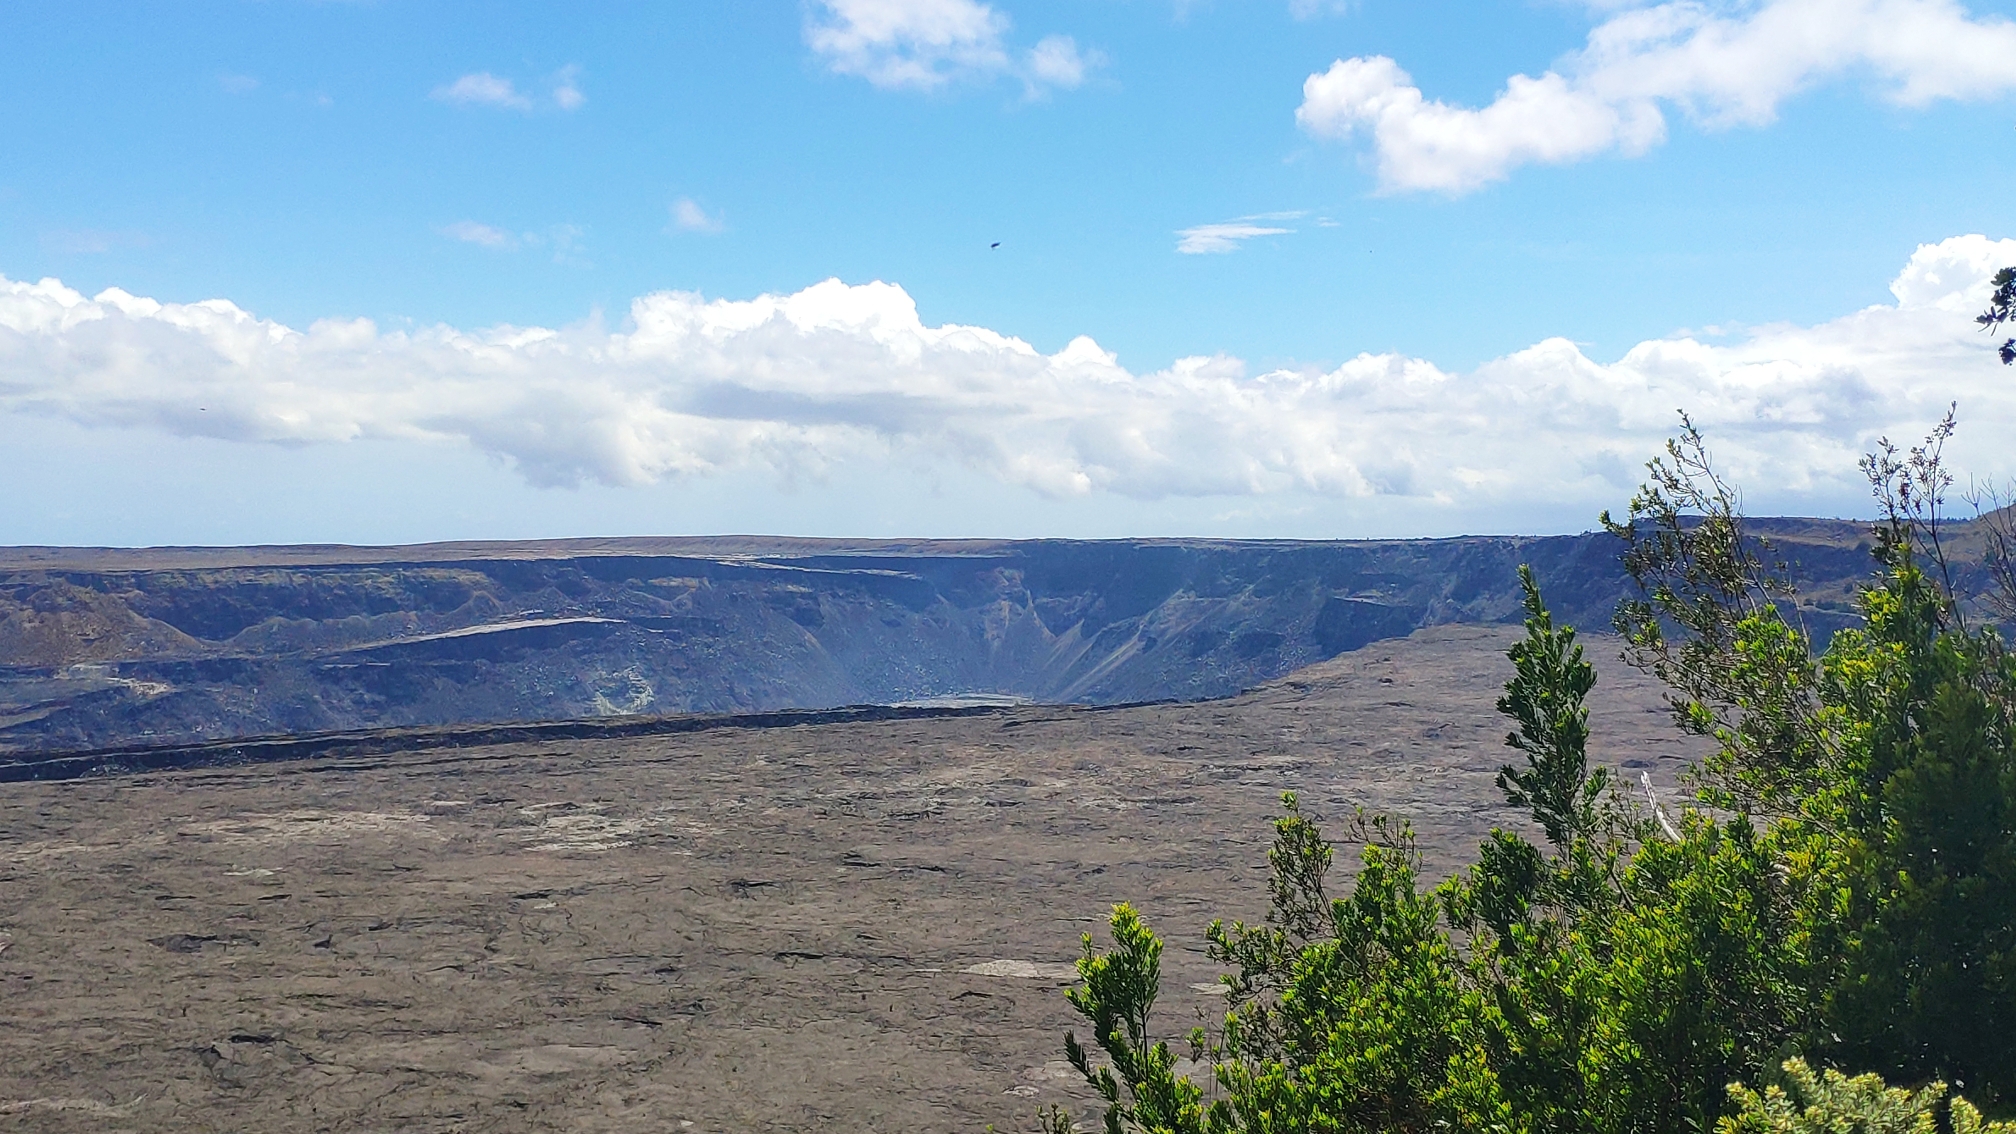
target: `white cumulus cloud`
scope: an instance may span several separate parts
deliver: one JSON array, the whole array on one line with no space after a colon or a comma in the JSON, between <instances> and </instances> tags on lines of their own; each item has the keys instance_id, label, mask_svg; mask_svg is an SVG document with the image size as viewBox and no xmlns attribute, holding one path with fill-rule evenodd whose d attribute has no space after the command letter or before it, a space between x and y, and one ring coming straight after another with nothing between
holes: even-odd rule
<instances>
[{"instance_id":1,"label":"white cumulus cloud","mask_svg":"<svg viewBox=\"0 0 2016 1134\"><path fill-rule=\"evenodd\" d=\"M1682 0L1617 13L1593 30L1585 47L1540 76L1514 75L1491 105L1473 109L1428 99L1396 61L1381 55L1343 59L1307 79L1297 122L1320 138L1370 137L1385 189L1466 192L1503 177L1521 164L1570 162L1608 152L1638 154L1665 139L1665 105L1709 126L1756 125L1771 122L1783 100L1820 81L1844 75L1866 76L1896 105L1921 106L1934 101L1992 98L2016 91L2016 23L2000 17L1975 18L1954 0L1769 0L1732 7Z\"/></svg>"},{"instance_id":2,"label":"white cumulus cloud","mask_svg":"<svg viewBox=\"0 0 2016 1134\"><path fill-rule=\"evenodd\" d=\"M996 73L1007 69L1010 61L1002 40L1009 27L1008 18L979 0L821 0L827 18L808 23L805 39L815 52L825 56L832 70L864 78L880 87L930 90L943 85L963 72Z\"/></svg>"},{"instance_id":3,"label":"white cumulus cloud","mask_svg":"<svg viewBox=\"0 0 2016 1134\"><path fill-rule=\"evenodd\" d=\"M1967 235L1920 247L1891 285L1895 300L1813 326L1763 326L1724 343L1684 336L1641 343L1613 362L1594 361L1568 340L1551 338L1462 374L1398 354L1363 354L1331 369L1281 369L1253 375L1234 357L1194 357L1139 373L1083 336L1052 354L985 327L925 324L901 287L826 281L793 294L730 301L668 291L637 298L620 326L382 329L368 320L328 319L301 329L260 318L229 302L165 303L113 288L89 298L55 281L0 281L0 412L243 442L332 445L363 439L468 445L511 463L534 485L631 484L745 468L812 476L840 466L878 467L893 459L959 467L1056 497L1105 493L1140 499L1218 496L1398 497L1470 508L1543 500L1594 507L1616 503L1685 407L1707 428L1725 465L1742 483L1785 491L1849 490L1856 457L1878 434L1914 438L1957 397L1964 421L1958 456L1972 472L2007 476L2013 468L2003 439L2016 432L2016 386L1972 324L1995 268L2016 263L2016 242Z\"/></svg>"},{"instance_id":4,"label":"white cumulus cloud","mask_svg":"<svg viewBox=\"0 0 2016 1134\"><path fill-rule=\"evenodd\" d=\"M1071 36L1047 36L1018 58L1006 41L1012 22L1007 15L981 0L818 0L816 14L807 18L805 41L837 73L860 77L881 88L931 91L961 79L990 79L1005 75L1020 77L1033 98L1052 88L1074 89L1103 61L1099 53L1080 49Z\"/></svg>"}]
</instances>

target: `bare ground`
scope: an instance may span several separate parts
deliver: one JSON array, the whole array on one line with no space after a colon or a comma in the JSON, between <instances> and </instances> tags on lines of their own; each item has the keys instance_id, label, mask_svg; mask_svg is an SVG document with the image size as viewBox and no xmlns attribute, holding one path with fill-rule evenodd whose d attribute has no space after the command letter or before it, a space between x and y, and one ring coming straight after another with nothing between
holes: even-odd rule
<instances>
[{"instance_id":1,"label":"bare ground","mask_svg":"<svg viewBox=\"0 0 2016 1134\"><path fill-rule=\"evenodd\" d=\"M473 749L0 788L0 1127L35 1131L622 1131L1030 1129L1038 1105L1080 1099L1060 1060L1061 1033L1076 1022L1063 999L1081 932L1097 932L1111 903L1133 901L1170 940L1160 1018L1173 1038L1214 1008L1200 932L1211 917L1260 914L1267 824L1284 789L1331 818L1361 804L1412 819L1433 874L1457 867L1489 827L1509 820L1493 782L1505 724L1493 711L1513 630L1444 626L1343 656L1229 701L1102 710L1017 707L982 716ZM1668 790L1685 752L1647 680L1614 663L1603 666L1596 728L1606 758L1643 766Z\"/></svg>"}]
</instances>

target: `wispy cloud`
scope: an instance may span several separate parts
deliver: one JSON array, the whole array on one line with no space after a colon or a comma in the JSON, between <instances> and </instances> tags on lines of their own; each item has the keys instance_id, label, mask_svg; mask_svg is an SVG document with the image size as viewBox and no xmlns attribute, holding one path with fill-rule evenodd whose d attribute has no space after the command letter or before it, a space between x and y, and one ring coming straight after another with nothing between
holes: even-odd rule
<instances>
[{"instance_id":1,"label":"wispy cloud","mask_svg":"<svg viewBox=\"0 0 2016 1134\"><path fill-rule=\"evenodd\" d=\"M561 110L572 111L577 110L586 103L587 99L578 82L580 68L576 65L569 65L561 70L555 77L555 84L552 94L555 103Z\"/></svg>"},{"instance_id":2,"label":"wispy cloud","mask_svg":"<svg viewBox=\"0 0 2016 1134\"><path fill-rule=\"evenodd\" d=\"M495 249L515 249L519 242L516 235L493 226L464 219L445 226L441 230L442 234L459 241Z\"/></svg>"},{"instance_id":3,"label":"wispy cloud","mask_svg":"<svg viewBox=\"0 0 2016 1134\"><path fill-rule=\"evenodd\" d=\"M93 229L66 229L47 232L42 235L42 244L50 250L63 253L96 255L105 254L124 249L145 248L154 243L151 237L142 232Z\"/></svg>"},{"instance_id":4,"label":"wispy cloud","mask_svg":"<svg viewBox=\"0 0 2016 1134\"><path fill-rule=\"evenodd\" d=\"M1254 375L1234 357L1185 357L1158 371L1130 371L1088 337L1051 354L986 327L925 324L901 287L828 281L792 294L723 301L669 291L635 299L624 325L385 331L367 320L329 319L298 329L257 317L224 300L171 304L110 289L88 298L54 281L0 281L0 412L253 443L339 444L362 439L466 444L510 462L533 484L633 484L748 467L809 476L851 462L959 466L1051 496L1396 498L1479 509L1543 499L1592 510L1627 493L1684 405L1709 432L1729 473L1788 492L1853 492L1856 455L1878 435L1913 436L1959 397L1968 425L1954 450L1980 476L2008 476L2016 461L2000 440L2016 432L2016 392L1970 319L1986 303L1992 271L2016 260L2016 243L1969 235L1921 247L1890 285L1895 300L1813 326L1771 325L1717 344L1682 336L1645 342L1607 363L1556 337L1458 374L1400 354L1364 354L1329 369L1282 369Z\"/></svg>"},{"instance_id":5,"label":"wispy cloud","mask_svg":"<svg viewBox=\"0 0 2016 1134\"><path fill-rule=\"evenodd\" d=\"M1221 254L1236 251L1244 241L1258 237L1291 234L1296 230L1265 223L1295 220L1307 215L1302 211L1287 211L1251 215L1237 218L1232 221L1200 225L1180 230L1176 234L1179 238L1176 251L1185 254Z\"/></svg>"},{"instance_id":6,"label":"wispy cloud","mask_svg":"<svg viewBox=\"0 0 2016 1134\"><path fill-rule=\"evenodd\" d=\"M542 236L528 235L528 242L550 248L553 262L557 264L579 267L589 266L586 250L587 229L579 224L565 223L549 227Z\"/></svg>"},{"instance_id":7,"label":"wispy cloud","mask_svg":"<svg viewBox=\"0 0 2016 1134\"><path fill-rule=\"evenodd\" d=\"M1347 13L1354 5L1354 0L1289 0L1289 9L1292 16L1299 20L1313 19L1321 16Z\"/></svg>"},{"instance_id":8,"label":"wispy cloud","mask_svg":"<svg viewBox=\"0 0 2016 1134\"><path fill-rule=\"evenodd\" d=\"M529 94L521 90L514 80L485 71L470 73L434 89L430 96L436 100L464 106L488 106L528 112L540 104ZM571 64L550 75L550 101L552 106L567 112L579 110L589 101L580 83L581 67Z\"/></svg>"},{"instance_id":9,"label":"wispy cloud","mask_svg":"<svg viewBox=\"0 0 2016 1134\"><path fill-rule=\"evenodd\" d=\"M1089 74L1105 63L1102 52L1082 50L1070 35L1051 35L1042 39L1025 56L1022 75L1028 97L1039 98L1052 89L1075 89L1083 85Z\"/></svg>"},{"instance_id":10,"label":"wispy cloud","mask_svg":"<svg viewBox=\"0 0 2016 1134\"><path fill-rule=\"evenodd\" d=\"M252 76L243 74L228 73L218 76L219 87L227 93L235 95L244 95L256 90L260 85L260 81Z\"/></svg>"},{"instance_id":11,"label":"wispy cloud","mask_svg":"<svg viewBox=\"0 0 2016 1134\"><path fill-rule=\"evenodd\" d=\"M1886 85L1888 100L1911 108L1937 101L1998 97L2016 90L2016 24L1998 15L1975 19L1956 0L1771 0L1736 7L1680 1L1622 11L1593 29L1584 48L1540 76L1514 75L1493 103L1475 110L1428 99L1394 60L1383 55L1342 59L1307 80L1296 120L1313 135L1341 139L1366 134L1374 144L1382 187L1390 191L1468 192L1504 177L1521 164L1577 162L1604 153L1641 154L1665 140L1665 104L1711 127L1768 124L1784 100L1818 81L1856 71L1871 73Z\"/></svg>"},{"instance_id":12,"label":"wispy cloud","mask_svg":"<svg viewBox=\"0 0 2016 1134\"><path fill-rule=\"evenodd\" d=\"M931 91L961 80L991 80L1008 74L1020 78L1032 99L1054 89L1071 89L1083 84L1088 74L1104 63L1102 53L1083 49L1069 36L1049 35L1018 57L1006 41L1012 22L1003 12L979 0L817 0L816 12L807 18L805 41L835 73L858 76L883 89Z\"/></svg>"},{"instance_id":13,"label":"wispy cloud","mask_svg":"<svg viewBox=\"0 0 2016 1134\"><path fill-rule=\"evenodd\" d=\"M521 110L531 110L531 100L519 92L512 81L486 72L465 74L453 82L436 88L431 95L437 100L462 105L486 105Z\"/></svg>"},{"instance_id":14,"label":"wispy cloud","mask_svg":"<svg viewBox=\"0 0 2016 1134\"><path fill-rule=\"evenodd\" d=\"M725 226L723 218L717 214L710 214L698 203L689 197L681 197L670 205L672 231L710 234L721 232Z\"/></svg>"},{"instance_id":15,"label":"wispy cloud","mask_svg":"<svg viewBox=\"0 0 2016 1134\"><path fill-rule=\"evenodd\" d=\"M502 252L516 252L522 249L536 249L550 251L553 263L574 266L587 265L585 242L586 229L579 225L570 223L555 224L538 231L514 232L503 228L471 220L462 220L444 226L438 230L442 235L454 240Z\"/></svg>"}]
</instances>

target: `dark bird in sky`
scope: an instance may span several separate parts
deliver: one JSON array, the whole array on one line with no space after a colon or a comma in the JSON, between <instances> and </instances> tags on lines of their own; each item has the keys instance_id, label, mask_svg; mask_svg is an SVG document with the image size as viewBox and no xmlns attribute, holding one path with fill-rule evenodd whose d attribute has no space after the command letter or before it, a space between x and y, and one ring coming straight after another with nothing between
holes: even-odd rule
<instances>
[{"instance_id":1,"label":"dark bird in sky","mask_svg":"<svg viewBox=\"0 0 2016 1134\"><path fill-rule=\"evenodd\" d=\"M990 248L999 248L1001 243L998 241L994 242L990 245Z\"/></svg>"}]
</instances>

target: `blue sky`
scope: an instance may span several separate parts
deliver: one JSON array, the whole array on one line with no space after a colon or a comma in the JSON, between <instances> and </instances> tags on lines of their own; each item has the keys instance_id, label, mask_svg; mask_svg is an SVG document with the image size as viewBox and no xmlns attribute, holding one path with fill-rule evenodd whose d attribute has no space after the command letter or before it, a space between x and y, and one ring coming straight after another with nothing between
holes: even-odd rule
<instances>
[{"instance_id":1,"label":"blue sky","mask_svg":"<svg viewBox=\"0 0 2016 1134\"><path fill-rule=\"evenodd\" d=\"M816 534L1365 536L1578 529L1622 498L1681 404L1702 416L1760 509L1838 513L1858 508L1852 456L1881 432L1909 435L1959 397L1969 467L1996 476L2016 402L1966 315L2008 245L2016 160L2016 6L1931 0L1774 0L1696 5L1270 0L914 0L562 5L261 2L15 5L0 13L0 324L0 475L18 489L0 510L0 541L80 543L351 541L737 531Z\"/></svg>"}]
</instances>

